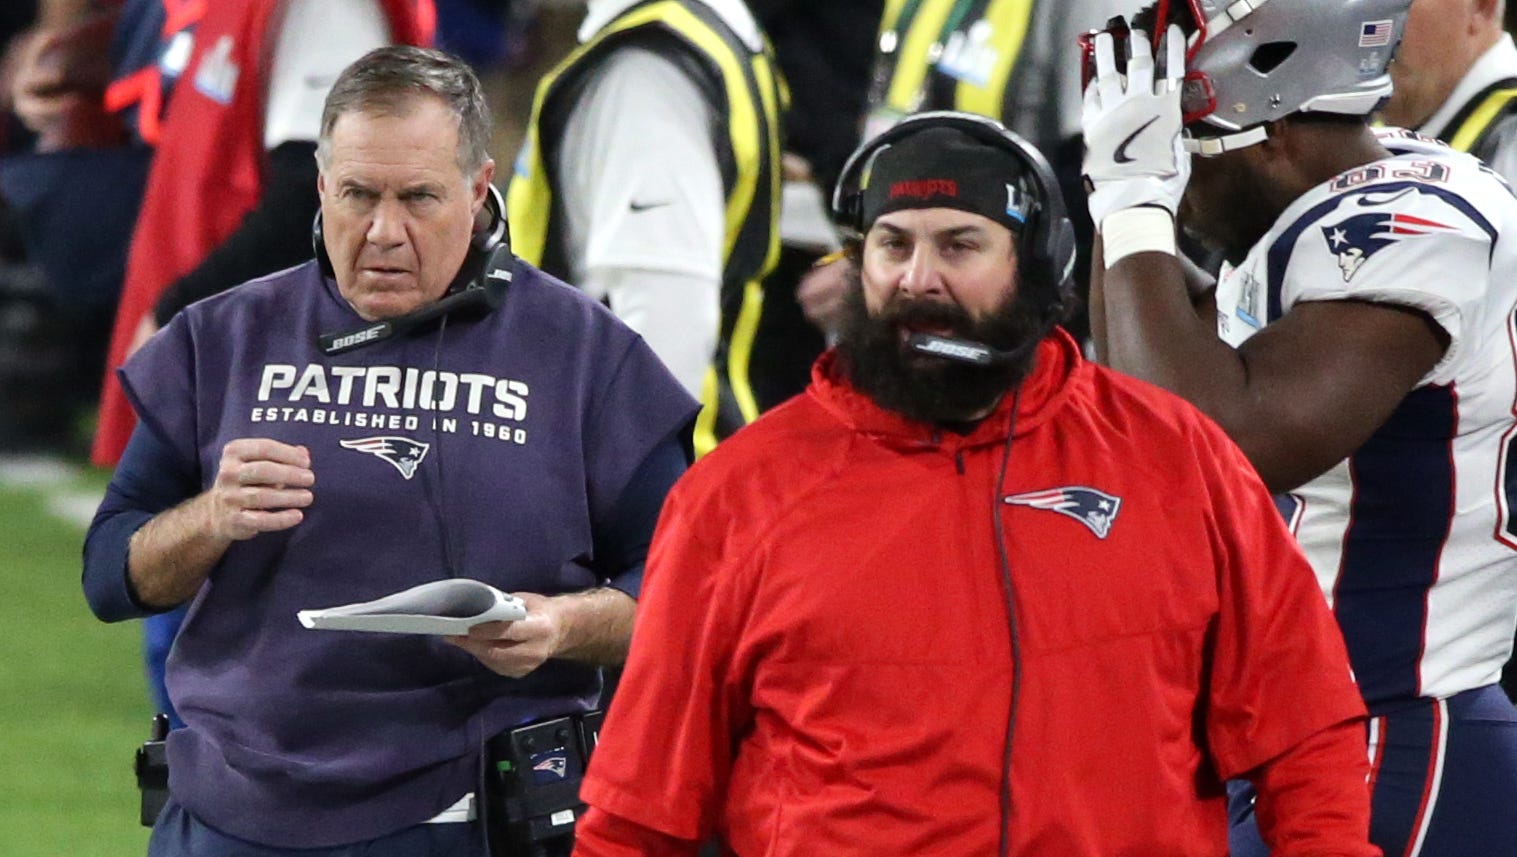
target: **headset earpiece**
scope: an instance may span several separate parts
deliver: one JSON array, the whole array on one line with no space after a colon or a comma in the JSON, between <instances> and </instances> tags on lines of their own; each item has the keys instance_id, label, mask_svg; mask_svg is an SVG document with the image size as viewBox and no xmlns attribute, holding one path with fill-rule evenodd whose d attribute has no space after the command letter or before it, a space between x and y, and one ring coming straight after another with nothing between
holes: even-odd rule
<instances>
[{"instance_id":1,"label":"headset earpiece","mask_svg":"<svg viewBox=\"0 0 1517 857\"><path fill-rule=\"evenodd\" d=\"M864 178L873 159L883 150L914 133L932 128L948 128L960 131L978 141L1010 153L1024 169L1024 175L1030 178L1037 199L1017 242L1022 268L1053 288L1044 310L1051 324L1057 322L1072 303L1076 241L1073 226L1068 217L1057 179L1045 158L1033 146L995 120L975 114L955 111L933 111L911 115L857 149L847 160L834 187L832 206L833 221L853 238L864 234L863 211Z\"/></svg>"},{"instance_id":2,"label":"headset earpiece","mask_svg":"<svg viewBox=\"0 0 1517 857\"><path fill-rule=\"evenodd\" d=\"M487 184L483 210L488 219L483 229L476 230L471 240L471 246L460 268L458 277L449 289L450 294L491 286L488 274L493 259L501 257L509 258L511 254L509 230L503 198L499 190L492 184Z\"/></svg>"},{"instance_id":3,"label":"headset earpiece","mask_svg":"<svg viewBox=\"0 0 1517 857\"><path fill-rule=\"evenodd\" d=\"M327 278L335 278L335 272L324 244L322 213L319 206L312 223L312 242L314 255L323 276Z\"/></svg>"},{"instance_id":4,"label":"headset earpiece","mask_svg":"<svg viewBox=\"0 0 1517 857\"><path fill-rule=\"evenodd\" d=\"M849 230L856 233L861 232L862 208L862 191L855 190L834 201L834 219L841 225L846 225Z\"/></svg>"},{"instance_id":5,"label":"headset earpiece","mask_svg":"<svg viewBox=\"0 0 1517 857\"><path fill-rule=\"evenodd\" d=\"M509 254L510 248L510 233L503 196L495 184L487 184L484 211L488 213L490 219L485 229L473 237L473 248L482 255L488 257L503 245Z\"/></svg>"}]
</instances>

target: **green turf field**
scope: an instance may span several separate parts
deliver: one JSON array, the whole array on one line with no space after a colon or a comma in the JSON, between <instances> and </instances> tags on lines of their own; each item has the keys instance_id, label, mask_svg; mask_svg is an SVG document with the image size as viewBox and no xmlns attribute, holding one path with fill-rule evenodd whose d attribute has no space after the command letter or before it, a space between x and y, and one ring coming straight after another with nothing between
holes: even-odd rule
<instances>
[{"instance_id":1,"label":"green turf field","mask_svg":"<svg viewBox=\"0 0 1517 857\"><path fill-rule=\"evenodd\" d=\"M133 748L147 735L149 711L141 676L139 630L135 622L108 626L95 620L84 603L79 584L81 527L49 514L47 502L57 488L0 484L0 576L6 595L0 600L0 690L0 854L8 857L115 857L145 854L147 831L137 825L137 795L131 765ZM104 484L102 475L82 474L63 487L86 491Z\"/></svg>"}]
</instances>

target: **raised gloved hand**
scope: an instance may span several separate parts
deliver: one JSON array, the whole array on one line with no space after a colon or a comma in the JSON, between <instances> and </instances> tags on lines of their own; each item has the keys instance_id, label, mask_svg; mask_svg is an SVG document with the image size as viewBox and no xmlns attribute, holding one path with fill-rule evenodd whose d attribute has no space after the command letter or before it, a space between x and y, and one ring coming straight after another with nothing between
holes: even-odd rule
<instances>
[{"instance_id":1,"label":"raised gloved hand","mask_svg":"<svg viewBox=\"0 0 1517 857\"><path fill-rule=\"evenodd\" d=\"M1161 45L1166 57L1165 76L1156 81L1154 60L1146 33L1132 30L1125 79L1116 66L1113 36L1105 32L1094 38L1096 74L1084 94L1082 121L1086 150L1083 167L1091 216L1098 229L1109 214L1138 206L1157 206L1175 215L1190 175L1189 154L1182 149L1181 85L1185 74L1185 40L1178 26L1171 26Z\"/></svg>"}]
</instances>

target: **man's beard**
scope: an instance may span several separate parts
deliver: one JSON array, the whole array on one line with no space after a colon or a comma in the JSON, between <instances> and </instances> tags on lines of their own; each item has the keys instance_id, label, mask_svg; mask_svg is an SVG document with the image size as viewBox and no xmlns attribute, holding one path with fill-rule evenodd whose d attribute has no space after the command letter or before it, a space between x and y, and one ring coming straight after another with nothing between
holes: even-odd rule
<instances>
[{"instance_id":1,"label":"man's beard","mask_svg":"<svg viewBox=\"0 0 1517 857\"><path fill-rule=\"evenodd\" d=\"M850 276L838 346L843 370L850 383L880 406L916 421L939 425L963 424L985 416L1005 393L1017 386L1031 372L1037 348L1029 346L1045 334L1047 327L1028 289L1022 288L985 318L977 322L959 305L934 300L893 298L873 317L865 305L861 278L856 269ZM1014 358L982 366L919 353L910 348L901 335L902 329L943 332L950 337L969 340L1002 351L1019 351Z\"/></svg>"}]
</instances>

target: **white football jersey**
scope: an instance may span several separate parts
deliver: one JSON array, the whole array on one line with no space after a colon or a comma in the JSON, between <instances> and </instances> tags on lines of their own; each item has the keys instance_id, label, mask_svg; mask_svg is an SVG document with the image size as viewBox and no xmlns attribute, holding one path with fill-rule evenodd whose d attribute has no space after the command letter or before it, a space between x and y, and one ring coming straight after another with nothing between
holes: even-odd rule
<instances>
[{"instance_id":1,"label":"white football jersey","mask_svg":"<svg viewBox=\"0 0 1517 857\"><path fill-rule=\"evenodd\" d=\"M1447 353L1367 442L1342 463L1279 501L1340 622L1366 702L1374 704L1420 696L1440 698L1497 681L1512 648L1517 616L1517 471L1517 393L1517 196L1479 160L1410 132L1389 129L1379 136L1394 156L1344 173L1296 199L1237 269L1224 269L1217 290L1219 335L1235 346L1303 301L1352 299L1401 305L1425 311L1451 337Z\"/></svg>"}]
</instances>

